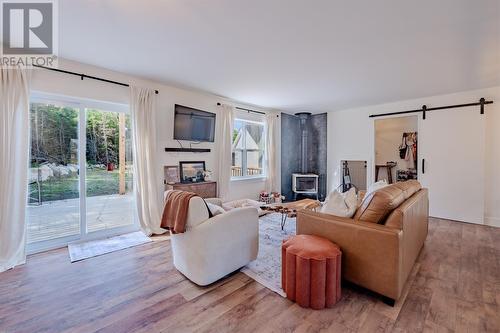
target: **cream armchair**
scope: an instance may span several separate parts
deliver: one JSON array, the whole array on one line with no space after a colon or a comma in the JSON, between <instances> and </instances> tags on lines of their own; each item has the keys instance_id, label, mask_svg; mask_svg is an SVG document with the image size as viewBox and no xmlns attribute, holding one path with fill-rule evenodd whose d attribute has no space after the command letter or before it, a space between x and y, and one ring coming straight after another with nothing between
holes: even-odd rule
<instances>
[{"instance_id":1,"label":"cream armchair","mask_svg":"<svg viewBox=\"0 0 500 333\"><path fill-rule=\"evenodd\" d=\"M171 239L174 266L184 275L193 282L202 286L210 284L246 265L251 261L256 259L258 252L258 216L257 209L251 207L237 208L210 218L205 204L200 197L194 197L190 201L187 219L187 229L185 233L179 234L172 234ZM206 199L206 201L219 205L223 204L219 199Z\"/></svg>"}]
</instances>

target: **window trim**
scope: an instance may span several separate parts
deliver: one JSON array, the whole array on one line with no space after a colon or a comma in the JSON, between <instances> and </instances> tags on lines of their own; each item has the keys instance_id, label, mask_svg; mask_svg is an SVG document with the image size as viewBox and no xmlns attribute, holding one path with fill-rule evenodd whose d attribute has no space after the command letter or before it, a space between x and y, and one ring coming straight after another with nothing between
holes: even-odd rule
<instances>
[{"instance_id":1,"label":"window trim","mask_svg":"<svg viewBox=\"0 0 500 333\"><path fill-rule=\"evenodd\" d=\"M250 149L251 150L243 149L232 149L231 154L232 154L236 151L241 151L242 161L242 176L231 176L230 181L237 181L267 179L267 125L264 117L262 117L261 121L246 119L237 115L236 115L233 121L233 126L236 121L240 121L246 123L261 125L263 128L263 133L264 147L262 150ZM263 161L262 174L254 175L250 175L246 174L248 169L246 165L247 154L245 153L249 151L263 152ZM245 142L246 138L245 136ZM245 145L246 146L246 141Z\"/></svg>"}]
</instances>

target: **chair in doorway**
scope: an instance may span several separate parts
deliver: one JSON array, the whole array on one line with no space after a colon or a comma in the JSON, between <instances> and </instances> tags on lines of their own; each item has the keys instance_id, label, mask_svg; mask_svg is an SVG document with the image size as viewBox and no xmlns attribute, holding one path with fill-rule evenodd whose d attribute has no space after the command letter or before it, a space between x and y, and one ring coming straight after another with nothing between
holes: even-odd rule
<instances>
[{"instance_id":1,"label":"chair in doorway","mask_svg":"<svg viewBox=\"0 0 500 333\"><path fill-rule=\"evenodd\" d=\"M392 174L392 170L395 166L396 167L397 164L398 163L390 161L392 162L387 162L386 164L378 165L375 166L375 181L378 181L379 170L382 168L386 168L387 172L387 178L388 184L392 184L393 182Z\"/></svg>"}]
</instances>

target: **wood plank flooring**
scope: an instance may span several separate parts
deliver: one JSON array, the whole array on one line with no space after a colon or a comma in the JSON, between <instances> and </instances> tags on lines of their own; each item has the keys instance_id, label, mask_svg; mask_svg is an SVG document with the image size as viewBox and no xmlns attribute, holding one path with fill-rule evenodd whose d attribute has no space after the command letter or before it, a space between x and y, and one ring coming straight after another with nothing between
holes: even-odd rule
<instances>
[{"instance_id":1,"label":"wood plank flooring","mask_svg":"<svg viewBox=\"0 0 500 333\"><path fill-rule=\"evenodd\" d=\"M431 219L429 235L401 300L393 308L384 304L375 296L351 286L343 287L343 300L332 309L317 311L302 308L270 291L241 273L236 273L208 287L201 288L186 280L173 266L169 241L159 241L71 264L65 248L31 256L27 264L0 274L0 332L232 332L500 332L500 229L435 219Z\"/></svg>"}]
</instances>

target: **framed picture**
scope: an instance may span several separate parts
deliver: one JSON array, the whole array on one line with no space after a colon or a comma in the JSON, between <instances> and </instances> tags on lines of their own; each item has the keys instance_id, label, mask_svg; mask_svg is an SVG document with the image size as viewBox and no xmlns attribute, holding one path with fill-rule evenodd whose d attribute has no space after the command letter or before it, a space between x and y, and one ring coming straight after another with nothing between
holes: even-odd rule
<instances>
[{"instance_id":1,"label":"framed picture","mask_svg":"<svg viewBox=\"0 0 500 333\"><path fill-rule=\"evenodd\" d=\"M204 180L205 165L205 161L183 161L179 162L180 174L180 179L182 183L203 182Z\"/></svg>"},{"instance_id":2,"label":"framed picture","mask_svg":"<svg viewBox=\"0 0 500 333\"><path fill-rule=\"evenodd\" d=\"M178 183L180 182L179 171L179 167L177 166L165 166L164 169L165 184L173 184Z\"/></svg>"}]
</instances>

